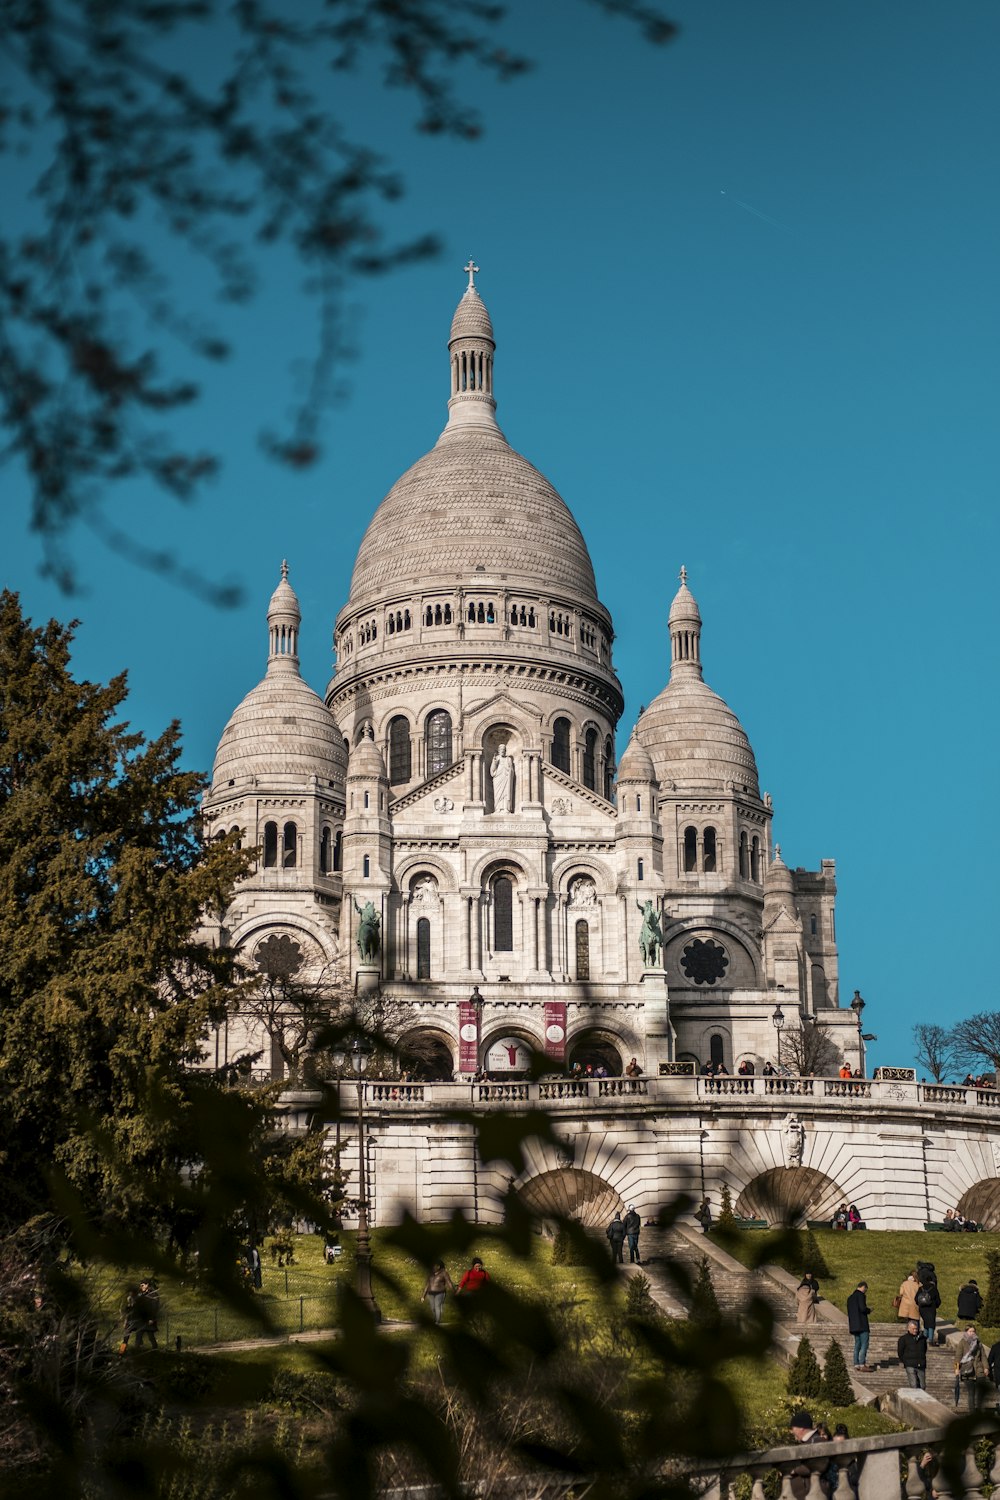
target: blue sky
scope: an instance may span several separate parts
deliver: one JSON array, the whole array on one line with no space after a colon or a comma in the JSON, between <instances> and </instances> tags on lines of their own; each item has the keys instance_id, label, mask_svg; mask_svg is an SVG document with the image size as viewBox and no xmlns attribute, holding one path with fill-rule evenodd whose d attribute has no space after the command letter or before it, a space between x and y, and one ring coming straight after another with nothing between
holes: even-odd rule
<instances>
[{"instance_id":1,"label":"blue sky","mask_svg":"<svg viewBox=\"0 0 1000 1500\"><path fill-rule=\"evenodd\" d=\"M77 670L94 678L129 669L131 720L150 734L179 716L189 765L208 768L227 715L264 670L266 603L285 555L303 606L303 672L321 693L330 677L330 636L365 525L392 481L434 442L446 415L448 326L470 252L496 329L498 418L510 441L555 483L583 529L617 633L615 661L627 701L618 747L669 671L666 615L682 562L702 610L705 677L741 716L775 807L775 833L790 866L837 859L842 1000L862 989L875 1062L909 1062L911 1025L995 1005L977 966L954 969L960 952L988 952L997 905L996 732L997 359L1000 204L997 180L999 9L993 2L816 5L732 0L670 6L682 36L663 50L578 0L512 4L506 32L537 63L531 74L502 87L470 72L462 85L484 115L485 138L462 144L418 135L411 103L370 75L335 82L329 103L402 169L408 193L384 218L399 236L434 229L446 246L440 259L354 288L356 358L342 371L347 394L328 419L323 463L301 475L272 466L254 436L289 407L290 363L310 347L312 311L293 266L275 255L257 301L232 324L238 351L185 424L224 455L224 471L198 505L182 511L140 488L116 495L111 510L142 539L170 544L213 576L243 581L247 606L223 613L109 555L83 530L73 544L85 593L69 602L38 576L39 545L27 531L27 487L14 469L0 471L7 520L4 575L34 618L80 616ZM207 295L193 273L185 295L208 316Z\"/></svg>"}]
</instances>

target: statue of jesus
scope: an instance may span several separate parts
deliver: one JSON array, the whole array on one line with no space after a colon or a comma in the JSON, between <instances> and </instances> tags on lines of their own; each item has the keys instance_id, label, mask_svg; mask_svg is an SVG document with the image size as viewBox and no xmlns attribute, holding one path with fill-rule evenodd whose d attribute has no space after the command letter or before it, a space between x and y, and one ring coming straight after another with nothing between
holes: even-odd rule
<instances>
[{"instance_id":1,"label":"statue of jesus","mask_svg":"<svg viewBox=\"0 0 1000 1500\"><path fill-rule=\"evenodd\" d=\"M513 791L514 771L513 760L507 753L507 744L500 744L493 757L490 768L493 788L494 811L508 813L513 812Z\"/></svg>"}]
</instances>

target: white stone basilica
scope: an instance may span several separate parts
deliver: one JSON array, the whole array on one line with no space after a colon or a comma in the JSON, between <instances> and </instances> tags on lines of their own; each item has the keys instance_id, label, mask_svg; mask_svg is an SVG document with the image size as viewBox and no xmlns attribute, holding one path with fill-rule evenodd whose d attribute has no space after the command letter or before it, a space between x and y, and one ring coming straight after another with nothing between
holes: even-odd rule
<instances>
[{"instance_id":1,"label":"white stone basilica","mask_svg":"<svg viewBox=\"0 0 1000 1500\"><path fill-rule=\"evenodd\" d=\"M770 842L772 798L761 794L753 751L737 717L703 679L700 614L684 571L669 613L669 679L639 720L617 766L614 736L624 703L612 662L613 626L598 593L590 554L569 509L547 480L510 446L495 417L493 327L468 266L469 282L451 323L448 420L435 446L399 479L376 510L358 551L348 599L334 623L335 669L324 702L301 678L298 659L299 605L284 567L267 612L269 648L266 675L235 710L221 738L204 812L212 831L236 829L262 856L225 916L224 931L252 962L267 938L287 936L308 969L392 994L430 1077L520 1071L526 1042L548 1053L557 1072L579 1060L618 1076L634 1056L648 1076L679 1062L762 1063L776 1054L772 1013L779 1002L790 1026L820 1018L852 1066L859 1062L857 1017L838 1003L834 862L815 872L788 869ZM358 914L370 902L379 920L379 947L363 961L357 944ZM234 1032L218 1061L246 1045Z\"/></svg>"}]
</instances>

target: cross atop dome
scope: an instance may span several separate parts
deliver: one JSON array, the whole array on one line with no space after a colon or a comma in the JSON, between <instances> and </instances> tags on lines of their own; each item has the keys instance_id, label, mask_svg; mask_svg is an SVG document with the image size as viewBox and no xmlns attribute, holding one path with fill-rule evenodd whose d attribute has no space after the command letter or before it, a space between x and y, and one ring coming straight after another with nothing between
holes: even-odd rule
<instances>
[{"instance_id":1,"label":"cross atop dome","mask_svg":"<svg viewBox=\"0 0 1000 1500\"><path fill-rule=\"evenodd\" d=\"M687 571L686 566L682 564L679 573L679 578L682 585L686 586L687 580Z\"/></svg>"},{"instance_id":2,"label":"cross atop dome","mask_svg":"<svg viewBox=\"0 0 1000 1500\"><path fill-rule=\"evenodd\" d=\"M471 256L468 262L462 269L469 274L468 290L475 290L475 284L474 277L480 271L480 267L474 263L474 261Z\"/></svg>"}]
</instances>

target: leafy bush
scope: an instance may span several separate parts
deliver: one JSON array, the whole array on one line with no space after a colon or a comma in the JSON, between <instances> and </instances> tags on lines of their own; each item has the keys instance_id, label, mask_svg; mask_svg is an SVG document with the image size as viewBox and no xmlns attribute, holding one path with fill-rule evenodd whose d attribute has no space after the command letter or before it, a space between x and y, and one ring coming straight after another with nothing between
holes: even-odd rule
<instances>
[{"instance_id":1,"label":"leafy bush","mask_svg":"<svg viewBox=\"0 0 1000 1500\"><path fill-rule=\"evenodd\" d=\"M337 1381L328 1373L318 1370L305 1371L281 1368L275 1372L269 1395L272 1404L299 1413L319 1413L328 1414L342 1407L343 1402Z\"/></svg>"}]
</instances>

